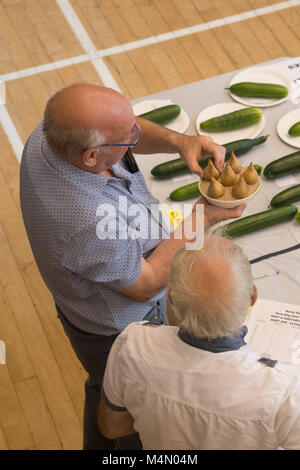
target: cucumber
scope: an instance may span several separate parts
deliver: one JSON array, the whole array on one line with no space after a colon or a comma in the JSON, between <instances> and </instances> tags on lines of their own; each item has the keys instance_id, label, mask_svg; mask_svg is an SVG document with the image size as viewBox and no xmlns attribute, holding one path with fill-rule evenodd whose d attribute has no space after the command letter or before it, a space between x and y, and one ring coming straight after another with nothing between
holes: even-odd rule
<instances>
[{"instance_id":1,"label":"cucumber","mask_svg":"<svg viewBox=\"0 0 300 470\"><path fill-rule=\"evenodd\" d=\"M200 128L205 131L212 132L223 132L242 128L250 126L260 121L262 116L262 112L259 108L255 107L250 107L246 108L240 109L239 110L212 118L200 123Z\"/></svg>"},{"instance_id":2,"label":"cucumber","mask_svg":"<svg viewBox=\"0 0 300 470\"><path fill-rule=\"evenodd\" d=\"M300 151L293 153L280 158L269 163L265 168L263 173L266 178L271 179L275 179L275 178L300 171Z\"/></svg>"},{"instance_id":3,"label":"cucumber","mask_svg":"<svg viewBox=\"0 0 300 470\"><path fill-rule=\"evenodd\" d=\"M201 193L199 189L199 182L195 182L190 184L180 187L176 189L170 194L169 199L173 201L181 201L201 196ZM260 173L263 168L259 165L254 164L254 167L256 170L259 175Z\"/></svg>"},{"instance_id":4,"label":"cucumber","mask_svg":"<svg viewBox=\"0 0 300 470\"><path fill-rule=\"evenodd\" d=\"M238 96L254 97L267 98L285 98L288 94L288 90L285 86L277 84L264 83L250 82L239 82L241 83L236 83L232 85L228 88L230 92Z\"/></svg>"},{"instance_id":5,"label":"cucumber","mask_svg":"<svg viewBox=\"0 0 300 470\"><path fill-rule=\"evenodd\" d=\"M269 227L279 223L287 221L292 219L296 215L298 210L297 207L290 205L287 206L279 207L251 215L240 219L225 225L219 228L215 231L219 234L224 237L230 238L234 238L239 236L257 231L261 229Z\"/></svg>"},{"instance_id":6,"label":"cucumber","mask_svg":"<svg viewBox=\"0 0 300 470\"><path fill-rule=\"evenodd\" d=\"M189 172L188 164L182 158L178 158L155 166L151 171L151 174L157 178L162 179L168 178ZM253 139L244 139L227 143L223 146L226 148L226 153L225 160L227 161L231 156L232 151L238 156L243 155L254 147L263 143L268 139L268 135ZM198 162L201 168L204 169L212 155L207 155L202 157Z\"/></svg>"},{"instance_id":7,"label":"cucumber","mask_svg":"<svg viewBox=\"0 0 300 470\"><path fill-rule=\"evenodd\" d=\"M261 165L255 164L253 165L258 175L260 175L261 171L263 170L263 167L259 166Z\"/></svg>"},{"instance_id":8,"label":"cucumber","mask_svg":"<svg viewBox=\"0 0 300 470\"><path fill-rule=\"evenodd\" d=\"M286 205L290 204L294 202L300 201L300 183L282 191L273 197L270 203L271 207L277 207Z\"/></svg>"},{"instance_id":9,"label":"cucumber","mask_svg":"<svg viewBox=\"0 0 300 470\"><path fill-rule=\"evenodd\" d=\"M199 188L199 181L192 183L178 188L173 191L172 192L169 197L170 200L175 201L181 201L193 198L198 197L201 195Z\"/></svg>"},{"instance_id":10,"label":"cucumber","mask_svg":"<svg viewBox=\"0 0 300 470\"><path fill-rule=\"evenodd\" d=\"M173 105L169 105L159 108L153 110L142 114L138 116L144 119L149 120L158 124L162 125L167 124L179 116L181 110L180 106L176 104L171 104Z\"/></svg>"},{"instance_id":11,"label":"cucumber","mask_svg":"<svg viewBox=\"0 0 300 470\"><path fill-rule=\"evenodd\" d=\"M292 136L300 136L300 121L298 122L297 122L292 126L290 128L288 132L289 135Z\"/></svg>"}]
</instances>

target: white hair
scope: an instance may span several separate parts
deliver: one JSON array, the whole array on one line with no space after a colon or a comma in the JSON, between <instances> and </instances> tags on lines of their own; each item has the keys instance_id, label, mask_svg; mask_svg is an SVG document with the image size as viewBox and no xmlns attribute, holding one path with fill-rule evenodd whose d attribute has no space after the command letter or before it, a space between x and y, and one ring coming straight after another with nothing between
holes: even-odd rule
<instances>
[{"instance_id":1,"label":"white hair","mask_svg":"<svg viewBox=\"0 0 300 470\"><path fill-rule=\"evenodd\" d=\"M212 339L217 337L232 336L237 333L242 326L251 303L253 292L253 278L249 261L242 250L231 242L221 237L206 237L202 250L179 250L172 261L169 282L169 289L172 301L171 305L178 320L178 324L195 337Z\"/></svg>"},{"instance_id":2,"label":"white hair","mask_svg":"<svg viewBox=\"0 0 300 470\"><path fill-rule=\"evenodd\" d=\"M43 128L47 141L51 148L58 152L58 153L64 157L68 157L76 155L81 155L86 149L93 148L106 143L106 138L97 128L79 127L74 127L73 125L63 124L59 123L53 116L52 109L52 105L63 92L69 88L80 84L82 83L77 83L64 88L55 93L47 102L44 114ZM107 148L103 147L100 151L105 152Z\"/></svg>"}]
</instances>

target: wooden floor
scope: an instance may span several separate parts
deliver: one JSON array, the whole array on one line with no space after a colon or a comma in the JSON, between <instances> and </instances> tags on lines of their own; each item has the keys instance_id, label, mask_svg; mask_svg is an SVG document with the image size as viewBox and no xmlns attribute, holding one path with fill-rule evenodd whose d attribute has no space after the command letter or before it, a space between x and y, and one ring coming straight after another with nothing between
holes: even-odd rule
<instances>
[{"instance_id":1,"label":"wooden floor","mask_svg":"<svg viewBox=\"0 0 300 470\"><path fill-rule=\"evenodd\" d=\"M130 100L254 64L285 56L300 56L300 5L278 10L269 7L264 13L251 18L243 13L256 9L281 5L277 0L21 0L0 0L0 76L6 83L6 111L0 127L0 338L7 343L7 365L0 365L0 449L82 449L83 386L86 374L74 354L56 316L52 299L40 276L27 240L21 216L18 194L20 149L14 147L17 142L23 144L41 119L46 101L57 89L74 82L115 83ZM236 22L214 22L211 28L198 32L186 28L241 14ZM102 58L95 59L95 50L103 51Z\"/></svg>"}]
</instances>

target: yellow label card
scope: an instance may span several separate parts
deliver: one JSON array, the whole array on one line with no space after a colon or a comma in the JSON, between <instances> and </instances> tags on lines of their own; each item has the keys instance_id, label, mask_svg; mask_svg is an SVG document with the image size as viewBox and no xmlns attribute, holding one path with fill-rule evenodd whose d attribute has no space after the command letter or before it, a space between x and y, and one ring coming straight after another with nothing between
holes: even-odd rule
<instances>
[{"instance_id":1,"label":"yellow label card","mask_svg":"<svg viewBox=\"0 0 300 470\"><path fill-rule=\"evenodd\" d=\"M174 209L172 210L168 210L167 213L169 217L175 228L177 228L180 224L184 220L179 210L178 209Z\"/></svg>"}]
</instances>

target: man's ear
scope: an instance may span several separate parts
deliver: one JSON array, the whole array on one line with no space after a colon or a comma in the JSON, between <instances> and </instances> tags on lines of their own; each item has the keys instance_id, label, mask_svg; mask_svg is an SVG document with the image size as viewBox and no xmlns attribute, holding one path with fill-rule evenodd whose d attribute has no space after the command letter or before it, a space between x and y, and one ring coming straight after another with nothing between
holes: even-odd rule
<instances>
[{"instance_id":1,"label":"man's ear","mask_svg":"<svg viewBox=\"0 0 300 470\"><path fill-rule=\"evenodd\" d=\"M251 303L252 307L254 305L256 301L258 296L257 289L255 285L253 285L253 294L251 298Z\"/></svg>"},{"instance_id":2,"label":"man's ear","mask_svg":"<svg viewBox=\"0 0 300 470\"><path fill-rule=\"evenodd\" d=\"M96 150L97 149L87 149L89 150L85 150L82 155L82 161L84 165L91 168L95 167L97 163Z\"/></svg>"}]
</instances>

